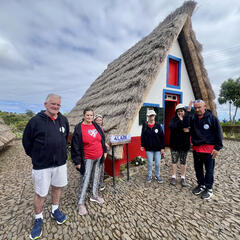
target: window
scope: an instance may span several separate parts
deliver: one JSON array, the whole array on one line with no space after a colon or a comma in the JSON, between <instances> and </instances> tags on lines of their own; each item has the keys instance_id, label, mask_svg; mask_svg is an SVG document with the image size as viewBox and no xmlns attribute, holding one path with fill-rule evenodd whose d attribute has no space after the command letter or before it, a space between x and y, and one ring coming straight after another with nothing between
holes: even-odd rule
<instances>
[{"instance_id":1,"label":"window","mask_svg":"<svg viewBox=\"0 0 240 240\"><path fill-rule=\"evenodd\" d=\"M177 88L180 89L181 85L181 59L173 56L169 55L167 59L167 87L173 88Z\"/></svg>"}]
</instances>

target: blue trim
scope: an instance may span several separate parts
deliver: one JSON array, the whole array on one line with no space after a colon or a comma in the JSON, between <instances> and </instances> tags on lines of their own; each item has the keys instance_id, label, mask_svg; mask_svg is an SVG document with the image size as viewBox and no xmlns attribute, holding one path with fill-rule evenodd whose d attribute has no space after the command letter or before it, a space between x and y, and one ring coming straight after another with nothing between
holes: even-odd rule
<instances>
[{"instance_id":1,"label":"blue trim","mask_svg":"<svg viewBox=\"0 0 240 240\"><path fill-rule=\"evenodd\" d=\"M160 108L160 104L147 103L143 103L143 106L152 107L156 107Z\"/></svg>"},{"instance_id":2,"label":"blue trim","mask_svg":"<svg viewBox=\"0 0 240 240\"><path fill-rule=\"evenodd\" d=\"M166 93L174 94L179 95L179 103L182 103L183 101L183 92L179 91L175 91L166 89L163 89L163 104L162 105L164 109L165 107L165 97Z\"/></svg>"},{"instance_id":3,"label":"blue trim","mask_svg":"<svg viewBox=\"0 0 240 240\"><path fill-rule=\"evenodd\" d=\"M183 101L183 92L179 91L175 91L166 89L163 89L163 102L162 106L163 106L165 112L165 97L166 93L174 94L179 95L179 103L182 103ZM164 129L165 123L165 118L162 125L163 133L164 131L165 127Z\"/></svg>"},{"instance_id":4,"label":"blue trim","mask_svg":"<svg viewBox=\"0 0 240 240\"><path fill-rule=\"evenodd\" d=\"M181 59L171 55L168 55L167 60L167 71L166 82L166 86L170 88L181 89L181 61L182 61ZM169 59L170 59L174 60L178 62L178 84L177 86L168 84L169 68Z\"/></svg>"}]
</instances>

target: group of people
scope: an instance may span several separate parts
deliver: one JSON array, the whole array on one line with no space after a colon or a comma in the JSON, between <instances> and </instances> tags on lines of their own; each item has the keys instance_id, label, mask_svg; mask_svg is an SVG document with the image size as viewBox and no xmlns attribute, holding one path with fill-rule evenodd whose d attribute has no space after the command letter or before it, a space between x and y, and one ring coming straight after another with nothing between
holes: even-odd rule
<instances>
[{"instance_id":1,"label":"group of people","mask_svg":"<svg viewBox=\"0 0 240 240\"><path fill-rule=\"evenodd\" d=\"M177 182L176 178L177 174L177 164L180 160L181 170L181 184L183 187L187 186L185 177L186 171L186 161L188 152L190 148L190 143L192 143L194 166L198 185L192 190L193 194L200 195L202 199L210 199L213 194L212 188L214 180L214 175L215 159L220 149L223 147L222 142L222 133L220 124L216 116L213 115L211 111L206 108L206 103L202 100L198 100L190 102L187 110L183 104L179 104L176 106L175 115L170 121L170 147L172 163L172 176L169 184L176 186ZM147 177L146 181L150 183L152 179L153 158L155 161L155 177L159 184L160 183L164 182L160 176L160 164L161 156L164 156L164 134L160 124L154 121L156 114L154 110L148 110L147 114L148 122L143 123L141 137L141 151L145 149L148 163L147 166ZM195 113L191 114L192 105L194 107Z\"/></svg>"},{"instance_id":2,"label":"group of people","mask_svg":"<svg viewBox=\"0 0 240 240\"><path fill-rule=\"evenodd\" d=\"M35 218L32 230L30 234L30 239L37 239L42 235L43 213L43 206L50 187L51 186L52 207L51 212L51 217L56 220L57 224L63 224L66 220L66 216L59 208L59 204L63 187L67 185L67 167L66 163L67 157L67 147L69 131L69 124L67 118L59 112L61 105L61 97L55 94L49 94L44 103L45 109L32 118L28 123L25 128L22 141L26 154L31 157L33 166L32 173L34 188L34 204ZM78 210L80 215L88 214L85 205L85 200L88 188L91 188L91 194L90 201L96 202L100 204L104 204L104 199L98 195L99 188L104 190L104 163L108 146L105 142L104 132L102 127L104 118L100 115L95 115L92 109L88 108L83 111L83 118L81 122L75 126L72 138L71 147L71 156L76 168L81 174L78 195Z\"/></svg>"},{"instance_id":3,"label":"group of people","mask_svg":"<svg viewBox=\"0 0 240 240\"><path fill-rule=\"evenodd\" d=\"M30 234L30 239L37 239L42 235L43 215L43 206L50 187L51 185L51 193L52 203L51 216L58 224L62 224L67 220L66 216L59 208L60 199L63 187L67 185L67 147L69 131L69 124L67 118L59 112L61 105L61 96L54 94L49 94L44 103L45 109L29 120L24 131L22 142L27 155L31 157L33 167L32 172L32 176L34 187L34 197L33 201L35 214L35 218L32 230ZM170 124L171 133L170 144L173 167L173 174L171 180L171 185L176 185L176 177L177 163L180 158L181 166L181 182L182 186L186 186L185 176L186 170L186 160L188 151L190 147L190 135L193 146L194 164L198 185L192 192L197 195L201 194L202 198L209 199L212 195L213 175L215 162L215 158L222 146L222 140L221 129L218 120L210 111L206 109L206 105L202 100L198 100L189 104L188 111L185 110L184 105L180 104L176 106L176 113ZM90 201L100 204L104 204L104 199L99 196L99 189L104 189L104 163L109 147L105 141L104 131L102 127L104 118L100 115L94 115L92 108L86 108L83 113L83 118L81 122L76 125L72 136L71 147L71 154L72 160L80 174L80 181L78 193L78 211L81 216L87 214L87 210L85 205L85 201L88 189L91 189ZM155 174L156 180L160 183L164 182L160 176L160 165L161 157L164 157L164 134L161 125L155 121L156 114L154 110L149 110L147 114L148 121L143 124L141 139L141 151L145 149L148 160L148 164L147 182L151 182L152 178L152 174L153 160L155 160ZM191 118L189 112L191 109L193 103L196 114ZM203 164L207 172L204 174Z\"/></svg>"}]
</instances>

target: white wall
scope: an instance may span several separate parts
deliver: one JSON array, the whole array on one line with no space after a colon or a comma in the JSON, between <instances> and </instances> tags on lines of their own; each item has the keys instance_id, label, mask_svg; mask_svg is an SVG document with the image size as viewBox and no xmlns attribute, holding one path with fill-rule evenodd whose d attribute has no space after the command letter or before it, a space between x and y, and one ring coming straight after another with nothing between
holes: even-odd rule
<instances>
[{"instance_id":1,"label":"white wall","mask_svg":"<svg viewBox=\"0 0 240 240\"><path fill-rule=\"evenodd\" d=\"M163 89L179 92L182 92L182 103L187 107L190 100L194 100L194 96L192 88L186 68L186 67L181 51L178 41L175 41L173 45L168 54L181 59L181 88L179 89L174 88L170 88L166 86L167 70L167 57L166 59L164 63L163 63L158 76L151 88L145 101L145 103L148 103L159 104L161 108L163 105ZM138 115L134 122L130 132L131 137L132 136L140 136L141 134L141 126L139 126L139 115Z\"/></svg>"}]
</instances>

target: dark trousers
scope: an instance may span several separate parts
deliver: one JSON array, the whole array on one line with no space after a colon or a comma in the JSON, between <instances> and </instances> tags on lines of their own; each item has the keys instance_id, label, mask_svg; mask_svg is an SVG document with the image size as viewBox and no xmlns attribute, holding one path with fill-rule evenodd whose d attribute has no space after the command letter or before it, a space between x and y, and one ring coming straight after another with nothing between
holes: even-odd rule
<instances>
[{"instance_id":1,"label":"dark trousers","mask_svg":"<svg viewBox=\"0 0 240 240\"><path fill-rule=\"evenodd\" d=\"M197 181L199 185L205 185L206 188L211 189L212 189L213 184L214 180L214 175L215 159L212 159L212 155L209 153L201 153L193 151L194 162L194 166L196 175ZM205 174L204 176L204 171L203 164L205 167Z\"/></svg>"}]
</instances>

